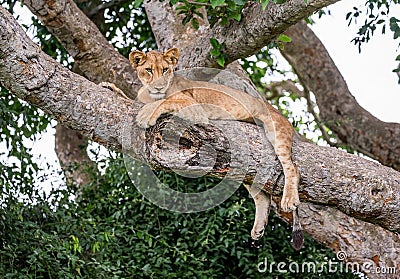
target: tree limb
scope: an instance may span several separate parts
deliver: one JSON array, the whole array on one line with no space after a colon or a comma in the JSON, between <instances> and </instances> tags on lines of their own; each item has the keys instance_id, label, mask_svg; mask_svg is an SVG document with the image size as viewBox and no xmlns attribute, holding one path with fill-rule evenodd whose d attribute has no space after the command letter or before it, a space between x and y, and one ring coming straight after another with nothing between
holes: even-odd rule
<instances>
[{"instance_id":1,"label":"tree limb","mask_svg":"<svg viewBox=\"0 0 400 279\"><path fill-rule=\"evenodd\" d=\"M87 154L86 149L88 145L88 140L76 131L65 127L58 123L56 127L55 144L55 150L65 177L67 185L75 187L79 190L81 189L90 182L92 177L89 172L89 170L96 170L96 164L91 160Z\"/></svg>"},{"instance_id":2,"label":"tree limb","mask_svg":"<svg viewBox=\"0 0 400 279\"><path fill-rule=\"evenodd\" d=\"M132 129L132 149L139 154L142 150L140 139L143 133L134 123L135 112L140 108L140 104L132 102L96 85L64 68L47 56L30 40L12 17L4 8L0 8L0 22L3 27L0 31L0 75L3 86L19 97L42 109L50 115L92 139L114 150L121 150L124 126ZM302 200L336 207L350 215L378 224L392 231L400 231L400 173L391 169L333 148L321 147L295 140L293 156L302 175L300 194ZM203 127L192 127L185 136L189 142L196 141L200 147L200 141L215 145L221 144L215 140L225 137L232 139L239 136L237 132L242 130L250 142L243 142L243 146L249 146L252 159L248 167L250 172L262 178L263 189L275 195L280 194L283 184L281 168L270 145L265 143L256 125L246 123L226 121L218 121L224 126L223 133L215 128L207 127L207 133ZM174 158L176 150L165 148L168 142L160 144L158 136L162 127L159 122L148 135L147 144L151 153L146 155L152 165L164 165L159 162L168 162L167 158ZM241 162L243 154L229 154L226 146L218 149L222 153L212 172L216 176L222 175L228 170L217 166L226 166L225 159L231 157L231 161ZM182 161L175 162L178 169L190 169L188 161L181 157ZM196 155L197 150L194 149L187 153L189 157ZM251 176L245 179L255 179Z\"/></svg>"},{"instance_id":3,"label":"tree limb","mask_svg":"<svg viewBox=\"0 0 400 279\"><path fill-rule=\"evenodd\" d=\"M288 79L288 80L277 81L269 83L268 85L264 86L263 90L265 94L269 96L265 97L269 100L271 100L277 97L281 97L282 96L284 91L289 92L293 94L297 97L305 97L305 92L301 90L298 88L293 80ZM270 92L270 94L269 94L265 92Z\"/></svg>"},{"instance_id":4,"label":"tree limb","mask_svg":"<svg viewBox=\"0 0 400 279\"><path fill-rule=\"evenodd\" d=\"M358 263L361 268L366 263L372 264L370 269L363 270L369 278L392 278L395 274L390 275L386 273L370 273L375 271L375 267L385 268L392 267L397 267L397 273L400 269L400 255L398 252L400 249L400 238L398 234L391 232L380 227L348 216L335 208L307 203L302 203L299 208L299 213L303 230L309 234L316 240L324 245L333 249L336 253L341 252L345 252L346 256L345 261L351 263ZM280 217L289 222L292 222L292 215L280 211L275 207L280 202L274 203L275 211Z\"/></svg>"},{"instance_id":5,"label":"tree limb","mask_svg":"<svg viewBox=\"0 0 400 279\"><path fill-rule=\"evenodd\" d=\"M128 60L117 52L105 38L94 24L76 5L72 0L49 1L41 0L28 0L22 1L43 23L46 27L60 42L74 59L81 71L91 80L97 83L104 81L114 83L125 92L125 94L132 98L136 97L135 92L137 92L141 85L137 77Z\"/></svg>"},{"instance_id":6,"label":"tree limb","mask_svg":"<svg viewBox=\"0 0 400 279\"><path fill-rule=\"evenodd\" d=\"M163 9L156 8L161 4L154 0L146 3L145 5L148 16L155 34L157 34L157 28L168 25L173 28L164 28L170 35L170 36L157 39L157 44L163 48L178 47L186 54L179 62L186 67L190 68L198 66L204 66L219 67L215 59L211 59L209 53L211 49L209 39L214 38L225 45L223 51L227 58L227 64L241 58L247 57L257 52L263 47L272 41L289 27L297 22L310 15L321 8L337 2L339 0L311 0L306 3L302 0L289 0L282 4L275 4L271 0L263 12L260 3L253 3L244 9L241 22L232 21L226 26L215 25L212 29L207 26L203 26L191 34L185 34L182 29L190 28L189 26L183 27L179 25L181 21L175 19L171 10L172 8L163 3Z\"/></svg>"},{"instance_id":7,"label":"tree limb","mask_svg":"<svg viewBox=\"0 0 400 279\"><path fill-rule=\"evenodd\" d=\"M350 92L344 79L330 57L327 51L321 42L309 27L304 23L298 23L288 29L285 33L292 39L291 43L286 44L284 49L281 52L295 70L301 81L308 89L314 93L320 112L320 116L323 123L337 135L340 140L355 150L364 154L380 162L397 170L400 170L400 124L394 123L388 123L381 121L360 106Z\"/></svg>"}]
</instances>

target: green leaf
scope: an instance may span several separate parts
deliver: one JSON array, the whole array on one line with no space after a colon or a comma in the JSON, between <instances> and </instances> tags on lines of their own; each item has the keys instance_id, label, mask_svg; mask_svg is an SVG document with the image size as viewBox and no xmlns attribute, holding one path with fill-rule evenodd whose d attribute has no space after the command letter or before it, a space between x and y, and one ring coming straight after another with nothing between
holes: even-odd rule
<instances>
[{"instance_id":1,"label":"green leaf","mask_svg":"<svg viewBox=\"0 0 400 279\"><path fill-rule=\"evenodd\" d=\"M262 10L264 11L265 10L267 5L268 5L269 1L270 0L261 0Z\"/></svg>"},{"instance_id":2,"label":"green leaf","mask_svg":"<svg viewBox=\"0 0 400 279\"><path fill-rule=\"evenodd\" d=\"M225 63L225 58L223 56L219 56L217 59L218 66L219 65L222 67L224 67Z\"/></svg>"},{"instance_id":3,"label":"green leaf","mask_svg":"<svg viewBox=\"0 0 400 279\"><path fill-rule=\"evenodd\" d=\"M201 18L204 19L204 17L203 13L196 11L194 11L194 15L195 14Z\"/></svg>"},{"instance_id":4,"label":"green leaf","mask_svg":"<svg viewBox=\"0 0 400 279\"><path fill-rule=\"evenodd\" d=\"M177 10L181 10L188 11L190 8L190 6L186 5L181 5L175 8L176 12Z\"/></svg>"},{"instance_id":5,"label":"green leaf","mask_svg":"<svg viewBox=\"0 0 400 279\"><path fill-rule=\"evenodd\" d=\"M189 16L185 16L182 20L182 25L186 25L190 20L191 18Z\"/></svg>"},{"instance_id":6,"label":"green leaf","mask_svg":"<svg viewBox=\"0 0 400 279\"><path fill-rule=\"evenodd\" d=\"M219 50L221 46L217 39L213 38L210 38L210 42L213 48L217 50Z\"/></svg>"},{"instance_id":7,"label":"green leaf","mask_svg":"<svg viewBox=\"0 0 400 279\"><path fill-rule=\"evenodd\" d=\"M281 34L280 36L279 34L278 41L285 43L287 43L291 42L291 38L283 34Z\"/></svg>"},{"instance_id":8,"label":"green leaf","mask_svg":"<svg viewBox=\"0 0 400 279\"><path fill-rule=\"evenodd\" d=\"M215 49L212 49L210 52L211 55L215 57L217 57L221 54L219 50Z\"/></svg>"},{"instance_id":9,"label":"green leaf","mask_svg":"<svg viewBox=\"0 0 400 279\"><path fill-rule=\"evenodd\" d=\"M213 9L214 9L219 6L223 6L225 4L225 0L211 0L211 5Z\"/></svg>"},{"instance_id":10,"label":"green leaf","mask_svg":"<svg viewBox=\"0 0 400 279\"><path fill-rule=\"evenodd\" d=\"M233 12L230 16L232 18L236 20L236 21L240 21L241 19L241 13L238 11Z\"/></svg>"},{"instance_id":11,"label":"green leaf","mask_svg":"<svg viewBox=\"0 0 400 279\"><path fill-rule=\"evenodd\" d=\"M229 23L228 18L224 17L222 17L220 21L220 25L223 26L227 25Z\"/></svg>"},{"instance_id":12,"label":"green leaf","mask_svg":"<svg viewBox=\"0 0 400 279\"><path fill-rule=\"evenodd\" d=\"M196 30L199 28L199 21L195 18L193 18L191 22L193 28Z\"/></svg>"},{"instance_id":13,"label":"green leaf","mask_svg":"<svg viewBox=\"0 0 400 279\"><path fill-rule=\"evenodd\" d=\"M246 2L243 0L233 0L234 4L239 5L237 6L241 6L245 4Z\"/></svg>"},{"instance_id":14,"label":"green leaf","mask_svg":"<svg viewBox=\"0 0 400 279\"><path fill-rule=\"evenodd\" d=\"M143 1L144 0L135 0L134 3L134 8L136 9L140 7L142 5Z\"/></svg>"}]
</instances>

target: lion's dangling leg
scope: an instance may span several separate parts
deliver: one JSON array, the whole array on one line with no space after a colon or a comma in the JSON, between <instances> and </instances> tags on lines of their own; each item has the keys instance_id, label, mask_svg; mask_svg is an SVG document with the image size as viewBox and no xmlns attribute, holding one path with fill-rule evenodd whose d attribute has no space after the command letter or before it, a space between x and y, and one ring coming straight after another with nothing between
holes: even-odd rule
<instances>
[{"instance_id":1,"label":"lion's dangling leg","mask_svg":"<svg viewBox=\"0 0 400 279\"><path fill-rule=\"evenodd\" d=\"M255 218L253 227L251 232L251 236L254 240L258 240L263 236L265 227L267 225L271 202L271 195L270 195L263 191L258 188L245 185L245 186L249 192L253 199L256 207Z\"/></svg>"},{"instance_id":2,"label":"lion's dangling leg","mask_svg":"<svg viewBox=\"0 0 400 279\"><path fill-rule=\"evenodd\" d=\"M292 245L296 250L300 250L303 244L304 240L303 232L301 226L298 213L298 206L300 203L298 191L298 187L300 179L299 173L291 158L292 153L293 131L292 127L287 126L283 123L279 123L283 125L275 129L275 141L274 148L278 158L280 160L283 170L285 178L285 182L281 202L281 207L284 212L292 211L293 215Z\"/></svg>"},{"instance_id":3,"label":"lion's dangling leg","mask_svg":"<svg viewBox=\"0 0 400 279\"><path fill-rule=\"evenodd\" d=\"M257 116L263 123L264 128L267 138L273 146L276 154L282 166L284 174L285 180L284 188L281 201L281 209L286 212L293 211L293 222L292 245L297 250L301 249L304 239L297 208L300 203L298 192L298 187L300 179L300 175L291 158L292 152L292 147L294 130L290 123L271 107L268 113Z\"/></svg>"},{"instance_id":4,"label":"lion's dangling leg","mask_svg":"<svg viewBox=\"0 0 400 279\"><path fill-rule=\"evenodd\" d=\"M299 173L291 158L292 152L292 146L294 130L290 123L273 108L271 107L268 112L258 115L257 118L262 121L266 135L268 139L274 148L274 150L282 166L284 174L285 180L284 188L281 203L281 207L283 211L287 212L295 210L300 203L298 193L298 188L300 177Z\"/></svg>"},{"instance_id":5,"label":"lion's dangling leg","mask_svg":"<svg viewBox=\"0 0 400 279\"><path fill-rule=\"evenodd\" d=\"M276 142L275 151L283 169L285 180L281 203L281 207L283 211L288 212L295 210L300 203L298 192L299 177L300 179L299 173L296 167L293 163L291 159L291 147L292 141L286 140L287 141ZM287 137L287 135L284 136Z\"/></svg>"}]
</instances>

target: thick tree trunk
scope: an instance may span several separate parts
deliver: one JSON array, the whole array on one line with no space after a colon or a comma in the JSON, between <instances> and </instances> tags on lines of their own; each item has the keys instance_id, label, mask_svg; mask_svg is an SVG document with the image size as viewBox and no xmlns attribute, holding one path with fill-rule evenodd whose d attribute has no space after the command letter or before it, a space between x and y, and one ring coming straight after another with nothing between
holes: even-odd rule
<instances>
[{"instance_id":1,"label":"thick tree trunk","mask_svg":"<svg viewBox=\"0 0 400 279\"><path fill-rule=\"evenodd\" d=\"M91 161L87 154L86 149L88 145L87 139L78 132L65 127L59 123L56 127L55 144L55 150L65 177L68 186L75 186L79 189L88 184L91 180L90 171L96 167L93 161Z\"/></svg>"},{"instance_id":2,"label":"thick tree trunk","mask_svg":"<svg viewBox=\"0 0 400 279\"><path fill-rule=\"evenodd\" d=\"M87 153L88 139L76 131L68 128L58 123L56 127L55 138L55 150L66 180L66 184L70 187L76 187L79 193L81 192L82 188L90 182L93 176L93 172L97 172L97 167L95 163L91 161ZM88 79L94 82L99 82L103 77L107 78L107 75L99 76L95 76L90 71ZM93 15L96 17L91 21L98 26L104 21L104 17L101 13L100 15ZM85 76L83 72L79 69L79 62L73 65L72 71L83 76ZM125 81L120 84L126 87ZM88 8L87 12L95 10ZM83 61L84 63L88 63L88 61ZM91 80L90 77L95 79L96 80ZM75 25L74 28L78 28ZM72 45L73 48L76 45Z\"/></svg>"},{"instance_id":3,"label":"thick tree trunk","mask_svg":"<svg viewBox=\"0 0 400 279\"><path fill-rule=\"evenodd\" d=\"M360 152L386 165L394 168L400 171L400 124L396 123L388 123L381 121L362 108L351 94L344 79L330 57L327 51L321 42L313 32L305 23L301 22L291 27L284 33L292 38L292 42L285 45L281 52L295 70L300 80L308 89L314 93L320 112L320 116L323 123L336 134L341 141L355 150Z\"/></svg>"}]
</instances>

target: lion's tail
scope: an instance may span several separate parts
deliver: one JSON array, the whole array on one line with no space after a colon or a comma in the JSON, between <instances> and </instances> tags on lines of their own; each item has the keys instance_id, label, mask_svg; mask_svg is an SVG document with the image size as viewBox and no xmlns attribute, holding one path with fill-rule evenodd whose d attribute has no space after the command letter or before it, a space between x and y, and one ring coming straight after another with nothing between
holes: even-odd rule
<instances>
[{"instance_id":1,"label":"lion's tail","mask_svg":"<svg viewBox=\"0 0 400 279\"><path fill-rule=\"evenodd\" d=\"M302 248L304 241L304 237L301 225L299 220L298 209L297 207L293 212L293 224L292 241L292 245L294 249L298 251Z\"/></svg>"}]
</instances>

